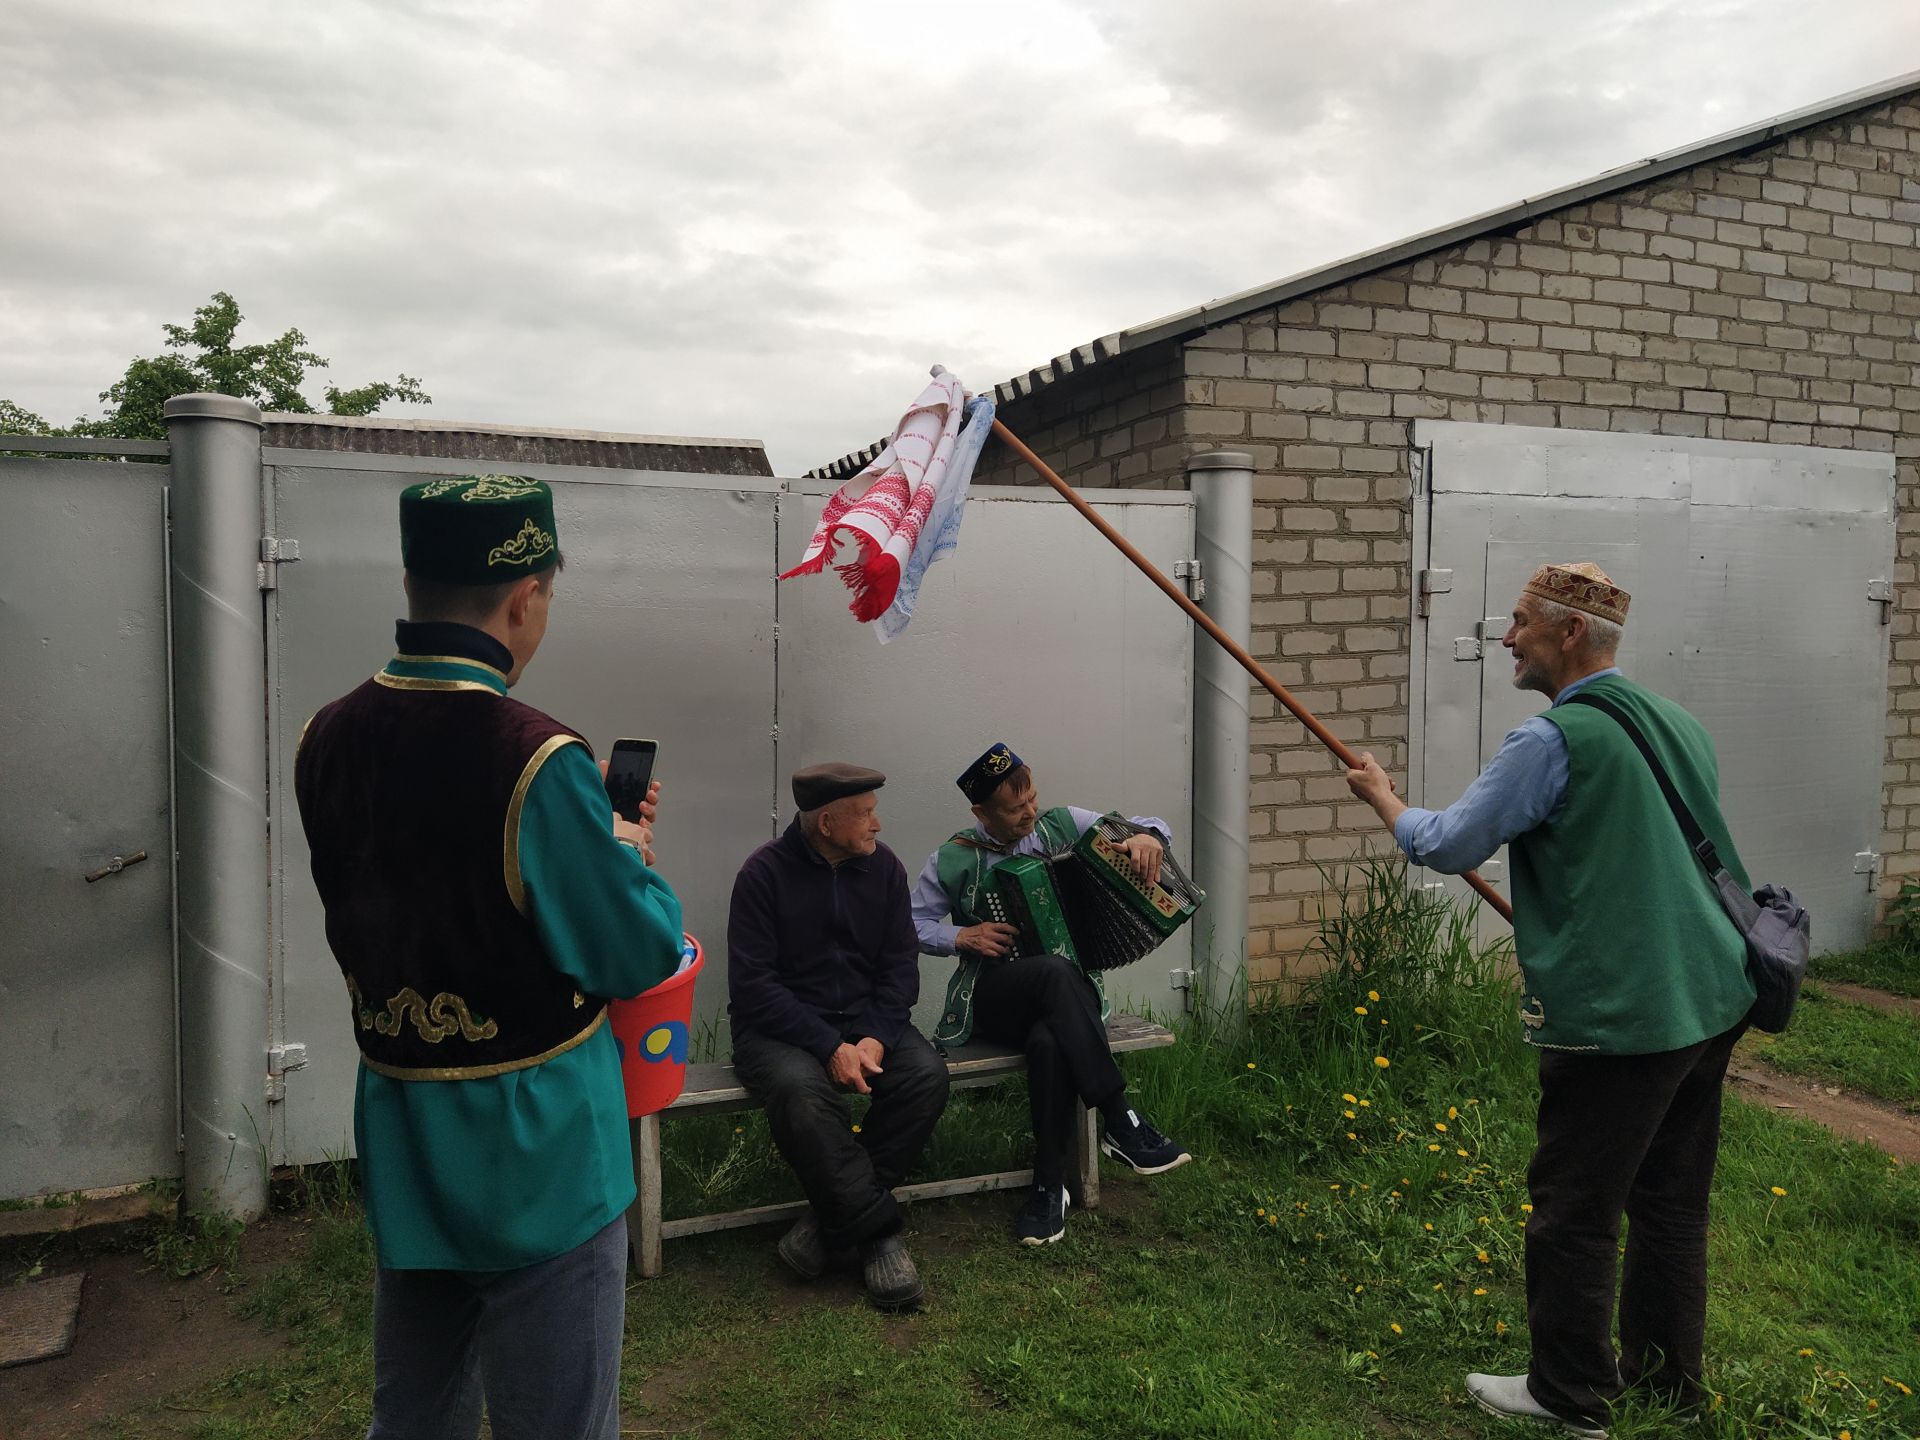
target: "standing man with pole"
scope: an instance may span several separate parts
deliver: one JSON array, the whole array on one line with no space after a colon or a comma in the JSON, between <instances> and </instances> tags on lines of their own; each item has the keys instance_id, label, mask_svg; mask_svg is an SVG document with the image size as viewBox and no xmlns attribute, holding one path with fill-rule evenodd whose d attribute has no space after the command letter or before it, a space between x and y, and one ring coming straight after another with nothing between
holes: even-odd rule
<instances>
[{"instance_id":1,"label":"standing man with pole","mask_svg":"<svg viewBox=\"0 0 1920 1440\"><path fill-rule=\"evenodd\" d=\"M375 1251L373 1439L433 1435L465 1440L478 1434L482 1397L500 1440L616 1438L626 1256L624 1213L635 1194L619 1056L606 1019L606 998L632 996L673 974L681 941L681 905L650 865L651 802L638 826L615 818L586 741L559 722L506 696L543 640L560 556L549 486L522 476L469 476L414 484L400 497L401 542L410 619L398 623L398 652L376 676L311 719L295 759L295 787L331 947L344 976L360 1061L354 1132Z\"/></svg>"},{"instance_id":2,"label":"standing man with pole","mask_svg":"<svg viewBox=\"0 0 1920 1440\"><path fill-rule=\"evenodd\" d=\"M1719 808L1715 749L1703 726L1678 705L1627 680L1614 661L1631 599L1594 564L1543 565L1523 589L1502 642L1515 658L1514 686L1551 696L1551 708L1514 730L1461 798L1444 812L1407 807L1371 754L1347 774L1351 789L1376 811L1410 861L1453 874L1511 844L1516 950L1523 977L1522 1038L1541 1051L1537 1146L1527 1174L1533 1207L1526 1229L1526 1273L1532 1357L1525 1376L1468 1375L1467 1392L1489 1413L1550 1421L1579 1436L1602 1437L1609 1404L1631 1385L1684 1407L1701 1400L1709 1195L1719 1140L1723 1073L1757 994L1746 970L1746 942L1725 913L1649 765L1620 718L1634 724L1744 891L1748 883ZM1621 1215L1630 1220L1619 1298L1619 1355L1612 1341Z\"/></svg>"}]
</instances>

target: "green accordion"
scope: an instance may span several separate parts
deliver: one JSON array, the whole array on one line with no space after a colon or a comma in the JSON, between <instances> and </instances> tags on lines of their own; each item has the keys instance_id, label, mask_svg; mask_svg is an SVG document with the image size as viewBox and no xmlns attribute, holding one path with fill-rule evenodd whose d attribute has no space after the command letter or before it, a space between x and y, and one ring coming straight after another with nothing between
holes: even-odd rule
<instances>
[{"instance_id":1,"label":"green accordion","mask_svg":"<svg viewBox=\"0 0 1920 1440\"><path fill-rule=\"evenodd\" d=\"M1017 933L1013 952L1019 956L1056 954L1068 957L1090 972L1131 964L1156 949L1195 914L1205 897L1168 854L1163 855L1159 883L1150 884L1137 877L1120 846L1140 828L1111 813L1097 821L1072 847L1048 854L1016 856L992 868L984 896L987 919L1011 925Z\"/></svg>"}]
</instances>

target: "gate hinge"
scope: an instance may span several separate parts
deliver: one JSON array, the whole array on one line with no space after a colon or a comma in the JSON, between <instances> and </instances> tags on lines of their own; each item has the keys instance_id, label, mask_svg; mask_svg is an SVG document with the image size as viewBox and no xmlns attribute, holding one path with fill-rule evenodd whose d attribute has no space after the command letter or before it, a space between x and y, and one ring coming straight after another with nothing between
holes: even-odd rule
<instances>
[{"instance_id":1,"label":"gate hinge","mask_svg":"<svg viewBox=\"0 0 1920 1440\"><path fill-rule=\"evenodd\" d=\"M1878 577L1869 581L1867 585L1867 597L1870 602L1881 605L1880 619L1882 626L1890 624L1891 612L1894 597L1892 583L1888 578Z\"/></svg>"},{"instance_id":2,"label":"gate hinge","mask_svg":"<svg viewBox=\"0 0 1920 1440\"><path fill-rule=\"evenodd\" d=\"M1205 602L1205 584L1202 561L1196 558L1174 561L1174 578L1186 580L1190 597L1197 602Z\"/></svg>"},{"instance_id":3,"label":"gate hinge","mask_svg":"<svg viewBox=\"0 0 1920 1440\"><path fill-rule=\"evenodd\" d=\"M257 567L258 588L263 591L270 591L278 588L278 567L282 564L297 563L301 557L299 540L268 536L261 539L260 560Z\"/></svg>"},{"instance_id":4,"label":"gate hinge","mask_svg":"<svg viewBox=\"0 0 1920 1440\"><path fill-rule=\"evenodd\" d=\"M1418 576L1418 616L1425 617L1431 615L1431 596L1451 592L1453 587L1453 571L1449 569L1422 569Z\"/></svg>"},{"instance_id":5,"label":"gate hinge","mask_svg":"<svg viewBox=\"0 0 1920 1440\"><path fill-rule=\"evenodd\" d=\"M1190 969L1176 968L1169 971L1169 988L1181 993L1184 1010L1190 1012L1193 1008L1193 990L1194 972Z\"/></svg>"},{"instance_id":6,"label":"gate hinge","mask_svg":"<svg viewBox=\"0 0 1920 1440\"><path fill-rule=\"evenodd\" d=\"M270 1045L267 1052L268 1068L265 1084L265 1097L269 1103L283 1102L286 1096L285 1077L287 1073L305 1068L308 1063L307 1046L302 1042L283 1042Z\"/></svg>"}]
</instances>

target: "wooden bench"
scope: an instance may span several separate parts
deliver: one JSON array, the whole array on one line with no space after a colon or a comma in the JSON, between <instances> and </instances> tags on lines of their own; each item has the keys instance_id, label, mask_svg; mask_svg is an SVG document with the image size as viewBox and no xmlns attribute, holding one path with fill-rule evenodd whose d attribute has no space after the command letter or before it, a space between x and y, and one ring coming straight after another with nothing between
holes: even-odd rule
<instances>
[{"instance_id":1,"label":"wooden bench","mask_svg":"<svg viewBox=\"0 0 1920 1440\"><path fill-rule=\"evenodd\" d=\"M663 1240L797 1218L807 1206L799 1201L671 1220L662 1219L661 1119L667 1115L715 1114L760 1108L726 1064L690 1064L683 1093L663 1112L631 1121L632 1148L637 1197L627 1215L634 1264L643 1277L656 1277L663 1272ZM987 1087L1026 1069L1024 1054L981 1043L949 1049L948 1066L954 1088ZM899 1186L893 1193L904 1202L1027 1187L1032 1181L1032 1170L1026 1169ZM1170 1030L1133 1015L1114 1015L1107 1026L1109 1045L1116 1054L1171 1046L1177 1037ZM1088 1110L1076 1131L1075 1156L1082 1209L1098 1204L1098 1114Z\"/></svg>"}]
</instances>

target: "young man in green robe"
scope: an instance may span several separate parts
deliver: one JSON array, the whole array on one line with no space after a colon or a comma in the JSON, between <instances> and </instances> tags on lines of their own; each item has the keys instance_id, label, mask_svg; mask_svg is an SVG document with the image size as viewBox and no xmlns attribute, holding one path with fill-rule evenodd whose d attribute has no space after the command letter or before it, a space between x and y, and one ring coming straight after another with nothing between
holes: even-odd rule
<instances>
[{"instance_id":1,"label":"young man in green robe","mask_svg":"<svg viewBox=\"0 0 1920 1440\"><path fill-rule=\"evenodd\" d=\"M1087 1108L1098 1109L1105 1123L1101 1149L1142 1175L1163 1173L1189 1161L1189 1152L1145 1121L1127 1100L1125 1081L1107 1045L1105 989L1072 960L1055 954L1014 958L1014 927L988 920L983 897L990 869L1012 856L1050 853L1069 847L1101 816L1069 805L1041 810L1030 769L1004 742L994 742L955 782L971 804L975 826L952 835L927 862L912 893L913 921L922 952L959 957L934 1038L940 1044L963 1044L974 1035L1025 1050L1034 1143L1034 1185L1014 1220L1014 1236L1024 1245L1050 1244L1064 1236L1073 1130ZM1139 875L1156 881L1171 830L1157 817L1135 817L1140 830L1121 845Z\"/></svg>"},{"instance_id":2,"label":"young man in green robe","mask_svg":"<svg viewBox=\"0 0 1920 1440\"><path fill-rule=\"evenodd\" d=\"M626 1255L624 1214L635 1193L619 1053L606 1017L607 998L636 995L674 973L681 945L681 905L650 863L652 796L638 826L615 818L587 742L559 722L507 696L543 640L560 554L549 487L525 476L439 477L406 489L399 505L409 619L397 624L397 654L370 680L312 717L295 758L295 787L331 946L346 983L350 1022L362 1053L356 1088L355 1140L376 1254L372 1437L477 1435L483 1395L495 1437L616 1437Z\"/></svg>"},{"instance_id":3,"label":"young man in green robe","mask_svg":"<svg viewBox=\"0 0 1920 1440\"><path fill-rule=\"evenodd\" d=\"M1411 861L1453 874L1473 868L1510 843L1516 952L1523 976L1522 1039L1539 1049L1540 1099L1526 1240L1530 1370L1521 1376L1468 1375L1467 1392L1488 1412L1553 1421L1577 1435L1602 1438L1609 1404L1631 1385L1686 1407L1700 1401L1707 1286L1708 1201L1719 1141L1722 1077L1756 995L1746 972L1744 940L1725 913L1646 761L1618 720L1589 702L1595 696L1633 719L1735 878L1748 883L1719 809L1716 752L1703 726L1678 705L1631 682L1614 663L1631 598L1594 564L1543 565L1517 599L1503 643L1515 658L1514 686L1550 696L1552 707L1515 729L1459 801L1442 812L1407 807L1370 754L1347 777L1353 792L1375 809ZM1619 1354L1612 1343L1620 1219L1631 1220L1619 1290Z\"/></svg>"}]
</instances>

